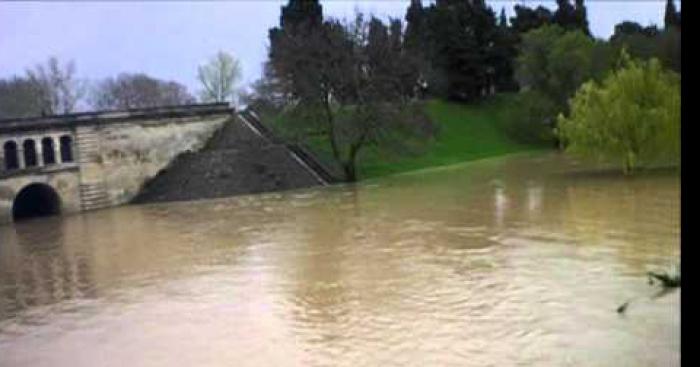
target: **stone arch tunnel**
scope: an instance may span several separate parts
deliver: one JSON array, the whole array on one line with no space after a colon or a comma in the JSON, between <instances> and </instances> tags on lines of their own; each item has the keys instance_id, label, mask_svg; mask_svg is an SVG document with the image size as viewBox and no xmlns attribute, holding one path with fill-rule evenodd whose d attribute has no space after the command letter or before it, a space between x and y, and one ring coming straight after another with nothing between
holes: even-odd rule
<instances>
[{"instance_id":1,"label":"stone arch tunnel","mask_svg":"<svg viewBox=\"0 0 700 367\"><path fill-rule=\"evenodd\" d=\"M61 199L57 192L49 185L41 183L33 183L26 186L19 191L14 200L12 206L12 219L17 220L60 214L61 209Z\"/></svg>"}]
</instances>

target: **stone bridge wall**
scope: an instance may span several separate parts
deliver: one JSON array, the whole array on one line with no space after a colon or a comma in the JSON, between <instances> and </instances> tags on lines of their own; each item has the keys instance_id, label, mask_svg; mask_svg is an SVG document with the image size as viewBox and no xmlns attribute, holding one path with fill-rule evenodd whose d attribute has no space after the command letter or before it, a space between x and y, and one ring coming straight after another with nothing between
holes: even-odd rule
<instances>
[{"instance_id":1,"label":"stone bridge wall","mask_svg":"<svg viewBox=\"0 0 700 367\"><path fill-rule=\"evenodd\" d=\"M16 199L21 190L31 184L38 183L50 186L59 196L61 203L61 213L67 213L118 205L129 202L139 191L142 185L164 168L181 152L199 150L233 113L225 104L198 105L169 108L79 114L30 119L24 119L0 121L0 223L12 222L12 209ZM30 140L34 141L37 159L36 166L28 166L25 161L24 143ZM41 141L47 138L53 139L54 162L45 162ZM6 144L15 145L17 152L18 167L8 166ZM61 142L70 140L70 157L61 152ZM60 158L72 158L65 161Z\"/></svg>"}]
</instances>

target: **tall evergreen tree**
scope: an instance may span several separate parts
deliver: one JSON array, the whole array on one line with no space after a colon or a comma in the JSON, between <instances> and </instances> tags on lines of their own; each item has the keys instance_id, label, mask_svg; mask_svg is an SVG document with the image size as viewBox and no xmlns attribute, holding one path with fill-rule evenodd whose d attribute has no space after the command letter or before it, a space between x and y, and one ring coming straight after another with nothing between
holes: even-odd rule
<instances>
[{"instance_id":1,"label":"tall evergreen tree","mask_svg":"<svg viewBox=\"0 0 700 367\"><path fill-rule=\"evenodd\" d=\"M570 29L576 27L576 11L575 7L571 4L570 0L556 0L557 5L557 9L554 13L554 22L560 26L565 29Z\"/></svg>"},{"instance_id":2,"label":"tall evergreen tree","mask_svg":"<svg viewBox=\"0 0 700 367\"><path fill-rule=\"evenodd\" d=\"M575 0L574 5L568 0L557 0L557 9L553 16L553 21L566 30L580 30L590 37L590 32L587 17L587 12L584 4L584 0Z\"/></svg>"},{"instance_id":3,"label":"tall evergreen tree","mask_svg":"<svg viewBox=\"0 0 700 367\"><path fill-rule=\"evenodd\" d=\"M507 19L505 11L505 7L502 7L499 18L499 27L504 28L508 26Z\"/></svg>"},{"instance_id":4,"label":"tall evergreen tree","mask_svg":"<svg viewBox=\"0 0 700 367\"><path fill-rule=\"evenodd\" d=\"M584 3L584 0L575 0L575 20L577 27L583 31L586 35L591 36L588 19L587 18L587 10Z\"/></svg>"},{"instance_id":5,"label":"tall evergreen tree","mask_svg":"<svg viewBox=\"0 0 700 367\"><path fill-rule=\"evenodd\" d=\"M551 11L545 7L539 6L535 9L532 9L525 6L514 5L515 17L510 18L512 29L518 34L522 34L534 29L536 29L542 26L553 22L553 15Z\"/></svg>"},{"instance_id":6,"label":"tall evergreen tree","mask_svg":"<svg viewBox=\"0 0 700 367\"><path fill-rule=\"evenodd\" d=\"M322 25L323 19L323 14L322 7L318 0L289 0L289 3L281 8L280 27L289 30L304 25L313 27Z\"/></svg>"},{"instance_id":7,"label":"tall evergreen tree","mask_svg":"<svg viewBox=\"0 0 700 367\"><path fill-rule=\"evenodd\" d=\"M389 38L390 46L393 52L397 53L402 51L403 47L403 25L400 19L391 18L389 22L389 29L388 27L389 34Z\"/></svg>"},{"instance_id":8,"label":"tall evergreen tree","mask_svg":"<svg viewBox=\"0 0 700 367\"><path fill-rule=\"evenodd\" d=\"M498 36L494 46L495 60L495 77L496 89L499 91L513 91L519 89L514 77L514 65L517 54L517 36L513 30L508 27L505 9L503 6L499 17L498 32Z\"/></svg>"},{"instance_id":9,"label":"tall evergreen tree","mask_svg":"<svg viewBox=\"0 0 700 367\"><path fill-rule=\"evenodd\" d=\"M665 28L680 27L680 13L676 9L675 4L673 0L667 0L666 4L664 22Z\"/></svg>"},{"instance_id":10,"label":"tall evergreen tree","mask_svg":"<svg viewBox=\"0 0 700 367\"><path fill-rule=\"evenodd\" d=\"M431 81L433 91L455 100L472 100L480 97L490 92L495 87L496 67L500 55L496 46L498 41L498 28L495 13L481 0L466 1L460 0L439 0L428 9L428 36L431 47L429 57L432 62L432 67L438 71L435 79Z\"/></svg>"},{"instance_id":11,"label":"tall evergreen tree","mask_svg":"<svg viewBox=\"0 0 700 367\"><path fill-rule=\"evenodd\" d=\"M300 77L310 69L318 68L326 50L318 48L314 50L313 42L299 42L303 40L314 40L323 38L324 28L322 7L318 0L289 0L286 6L282 6L279 27L274 27L269 30L269 37L270 45L268 55L268 64L266 68L270 71L269 77L280 83L280 89L286 92L304 90L306 81ZM289 60L305 60L303 65L291 68Z\"/></svg>"},{"instance_id":12,"label":"tall evergreen tree","mask_svg":"<svg viewBox=\"0 0 700 367\"><path fill-rule=\"evenodd\" d=\"M369 23L367 39L367 53L369 69L372 73L372 77L377 78L381 78L388 72L382 68L386 67L393 68L392 64L385 61L392 59L392 48L390 44L389 31L382 21L375 17L372 17Z\"/></svg>"},{"instance_id":13,"label":"tall evergreen tree","mask_svg":"<svg viewBox=\"0 0 700 367\"><path fill-rule=\"evenodd\" d=\"M421 49L425 45L426 31L426 10L423 8L421 0L411 0L411 3L407 10L405 18L406 24L405 39L405 43L408 48L417 49Z\"/></svg>"}]
</instances>

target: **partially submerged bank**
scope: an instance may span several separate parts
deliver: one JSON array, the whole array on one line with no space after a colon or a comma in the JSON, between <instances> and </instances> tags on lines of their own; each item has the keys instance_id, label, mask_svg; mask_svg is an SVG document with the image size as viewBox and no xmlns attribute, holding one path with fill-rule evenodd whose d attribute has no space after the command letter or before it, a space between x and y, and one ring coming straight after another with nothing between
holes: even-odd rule
<instances>
[{"instance_id":1,"label":"partially submerged bank","mask_svg":"<svg viewBox=\"0 0 700 367\"><path fill-rule=\"evenodd\" d=\"M360 179L373 178L433 167L444 166L487 158L497 157L518 152L551 150L551 145L532 143L521 143L509 135L509 125L514 117L516 108L514 95L501 95L477 104L464 104L449 102L442 100L429 100L424 105L428 116L437 127L438 133L426 146L416 151L399 153L390 155L370 147L360 153L358 161L358 168ZM328 140L322 134L305 138L305 143L324 164L336 172L342 172L333 158ZM264 123L281 135L288 134L284 117L271 115L267 115L262 118Z\"/></svg>"},{"instance_id":2,"label":"partially submerged bank","mask_svg":"<svg viewBox=\"0 0 700 367\"><path fill-rule=\"evenodd\" d=\"M305 149L284 141L285 131L279 118L260 118L255 114L245 113L231 117L201 151L183 153L144 186L132 203L183 201L304 188L341 181L342 171L333 160L326 141L319 137L308 139ZM505 132L504 123L511 101L507 96L477 105L465 105L436 100L428 101L425 106L427 114L438 125L439 133L422 151L407 152L401 155L387 156L370 147L362 153L359 162L360 177L365 179L501 156L508 154L545 149L539 146L516 143Z\"/></svg>"}]
</instances>

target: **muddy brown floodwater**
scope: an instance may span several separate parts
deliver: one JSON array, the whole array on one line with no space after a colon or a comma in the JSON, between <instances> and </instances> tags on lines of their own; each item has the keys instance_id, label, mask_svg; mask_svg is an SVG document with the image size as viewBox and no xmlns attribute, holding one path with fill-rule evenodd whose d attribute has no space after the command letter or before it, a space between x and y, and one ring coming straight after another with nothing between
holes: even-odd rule
<instances>
[{"instance_id":1,"label":"muddy brown floodwater","mask_svg":"<svg viewBox=\"0 0 700 367\"><path fill-rule=\"evenodd\" d=\"M679 173L659 172L625 178L613 173L599 172L553 153L507 157L370 181L365 184L205 201L123 207L80 215L32 220L0 228L0 366L590 366L672 366L680 364L680 289L660 296L644 275L648 270L673 269L680 259ZM634 299L624 315L614 311L626 299Z\"/></svg>"}]
</instances>

